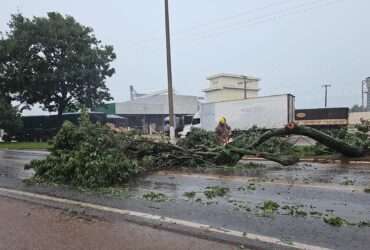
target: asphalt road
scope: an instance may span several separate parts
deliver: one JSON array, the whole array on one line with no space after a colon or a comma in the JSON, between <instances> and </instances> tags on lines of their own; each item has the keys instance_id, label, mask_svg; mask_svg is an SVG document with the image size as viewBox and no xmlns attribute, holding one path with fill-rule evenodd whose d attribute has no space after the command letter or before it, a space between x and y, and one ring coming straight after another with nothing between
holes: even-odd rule
<instances>
[{"instance_id":1,"label":"asphalt road","mask_svg":"<svg viewBox=\"0 0 370 250\"><path fill-rule=\"evenodd\" d=\"M225 169L216 169L198 171L192 170L186 170L174 172L159 172L139 179L122 189L106 190L99 192L83 192L65 187L35 186L26 186L20 180L32 175L32 171L23 171L23 165L31 159L44 157L43 154L32 153L4 152L0 153L0 186L100 204L112 207L132 210L206 224L215 227L221 227L276 238L289 244L300 243L334 249L367 249L370 244L370 228L362 222L370 222L370 194L363 191L370 185L370 166L361 165L300 164L287 168L282 168L277 165L265 163L255 168ZM226 196L209 199L204 195L208 187L226 188ZM165 199L160 202L148 201L142 196L150 192L165 194ZM324 218L338 217L345 220L344 226L336 227L325 223ZM268 201L276 202L279 206L278 210L271 211L263 209L264 203ZM183 195L187 192L191 192L195 197L187 197Z\"/></svg>"}]
</instances>

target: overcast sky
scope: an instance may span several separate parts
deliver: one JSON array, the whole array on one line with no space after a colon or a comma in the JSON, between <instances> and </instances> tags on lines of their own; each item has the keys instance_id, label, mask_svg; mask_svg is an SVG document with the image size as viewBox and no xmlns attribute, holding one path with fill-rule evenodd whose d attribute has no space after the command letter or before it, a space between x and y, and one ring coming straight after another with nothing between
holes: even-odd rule
<instances>
[{"instance_id":1,"label":"overcast sky","mask_svg":"<svg viewBox=\"0 0 370 250\"><path fill-rule=\"evenodd\" d=\"M327 83L332 84L328 96L330 106L350 106L361 103L361 80L370 75L370 0L364 0L170 0L171 19L174 87L179 94L203 95L201 90L207 87L206 76L218 73L234 73L252 75L261 78L261 95L291 93L296 96L296 108L323 107L324 91L320 85ZM1 0L0 17L0 30L5 32L11 13L20 12L26 16L43 16L51 10L74 16L77 21L94 29L96 35L103 43L113 45L117 54L117 59L114 64L117 72L107 83L116 102L129 99L129 85L132 84L140 92L161 90L166 88L165 48L164 37L164 0L107 0L103 1L63 0ZM35 109L34 114L40 112Z\"/></svg>"}]
</instances>

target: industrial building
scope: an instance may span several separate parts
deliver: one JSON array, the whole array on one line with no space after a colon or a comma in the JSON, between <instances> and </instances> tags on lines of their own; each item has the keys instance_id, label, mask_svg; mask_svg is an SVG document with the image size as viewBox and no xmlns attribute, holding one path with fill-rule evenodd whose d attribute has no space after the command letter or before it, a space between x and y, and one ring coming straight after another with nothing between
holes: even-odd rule
<instances>
[{"instance_id":1,"label":"industrial building","mask_svg":"<svg viewBox=\"0 0 370 250\"><path fill-rule=\"evenodd\" d=\"M163 93L143 96L130 101L115 103L115 114L128 118L129 127L139 129L145 132L154 131L162 131L163 129L165 119L169 113L168 96L167 92ZM184 123L187 118L193 116L199 109L199 98L196 96L174 94L173 98L174 100L174 110L178 127L180 123Z\"/></svg>"},{"instance_id":2,"label":"industrial building","mask_svg":"<svg viewBox=\"0 0 370 250\"><path fill-rule=\"evenodd\" d=\"M168 94L166 90L159 91L149 94L138 93L133 86L130 86L130 101L111 103L98 107L95 111L118 115L127 118L128 123L128 127L140 130L146 133L155 132L162 132L164 127L165 119L169 116ZM175 122L178 129L182 129L183 123L190 123L193 115L199 111L199 102L200 98L196 96L174 94L174 110L176 118Z\"/></svg>"},{"instance_id":3,"label":"industrial building","mask_svg":"<svg viewBox=\"0 0 370 250\"><path fill-rule=\"evenodd\" d=\"M206 78L209 82L209 87L203 90L207 102L215 102L235 100L245 99L250 98L257 97L259 92L259 83L260 79L253 76L240 75L236 74L228 74L222 73L220 74L213 75Z\"/></svg>"}]
</instances>

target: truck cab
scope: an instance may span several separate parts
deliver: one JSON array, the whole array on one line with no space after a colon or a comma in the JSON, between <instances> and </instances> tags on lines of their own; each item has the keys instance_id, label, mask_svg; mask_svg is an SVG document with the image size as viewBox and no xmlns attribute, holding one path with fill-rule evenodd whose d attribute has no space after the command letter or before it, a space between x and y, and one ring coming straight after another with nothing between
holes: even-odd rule
<instances>
[{"instance_id":1,"label":"truck cab","mask_svg":"<svg viewBox=\"0 0 370 250\"><path fill-rule=\"evenodd\" d=\"M180 132L179 133L180 137L182 138L186 137L189 132L190 132L192 128L201 128L200 113L201 112L197 112L192 118L191 123L184 126L183 130Z\"/></svg>"}]
</instances>

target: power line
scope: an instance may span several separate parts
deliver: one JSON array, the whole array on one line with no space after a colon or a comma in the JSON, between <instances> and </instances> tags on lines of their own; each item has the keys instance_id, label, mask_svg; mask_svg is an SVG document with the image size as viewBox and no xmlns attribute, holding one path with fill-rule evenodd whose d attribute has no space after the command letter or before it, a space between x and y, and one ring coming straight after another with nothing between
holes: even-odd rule
<instances>
[{"instance_id":1,"label":"power line","mask_svg":"<svg viewBox=\"0 0 370 250\"><path fill-rule=\"evenodd\" d=\"M339 1L344 1L342 0L334 0L320 4L316 4L312 5L314 3L322 2L322 0L316 0L311 2L311 6L307 4L297 6L294 8L276 12L272 14L255 18L250 19L246 22L241 25L236 26L216 32L210 32L201 34L198 38L190 39L194 42L195 41L207 39L227 33L234 31L238 31L243 30L248 27L257 25L258 24L265 23L276 20L276 19L286 17L315 9L319 7L323 7L334 4ZM183 40L185 39L177 39L177 41Z\"/></svg>"},{"instance_id":2,"label":"power line","mask_svg":"<svg viewBox=\"0 0 370 250\"><path fill-rule=\"evenodd\" d=\"M224 27L225 29L218 31L210 31L206 32L196 33L187 37L180 38L173 36L173 41L182 41L191 40L191 42L203 40L211 38L230 32L238 30L243 30L247 27L249 27L264 23L269 23L267 22L273 21L279 18L288 17L288 16L310 11L319 7L325 7L327 6L343 0L316 0L301 4L300 5L296 5L292 8L288 8L273 12L272 12L267 15L263 15L256 17L248 19L247 22L242 22L244 23L239 22L238 25L232 24L234 25L229 25ZM152 45L144 46L142 47L147 47Z\"/></svg>"},{"instance_id":3,"label":"power line","mask_svg":"<svg viewBox=\"0 0 370 250\"><path fill-rule=\"evenodd\" d=\"M233 32L239 30L247 30L252 27L266 23L278 20L279 19L288 17L292 15L296 15L301 13L305 13L313 10L319 7L326 7L334 4L338 2L344 0L333 0L325 1L323 4L322 1L314 0L316 1L310 1L311 5L306 4L304 5L298 5L301 7L296 6L293 8L286 9L278 12L274 12L273 14L257 17L258 18L249 19L249 21L232 29L224 30L217 32L210 32L206 34L201 34L197 37L193 36L183 38L171 39L174 41L178 42L182 42L189 41L186 46L193 45L197 45L200 41L205 40L216 37L222 35L226 33ZM140 48L152 47L149 53L154 54L160 55L162 53L158 48L162 45L158 44L150 44L152 45L143 46ZM316 3L321 1L321 4L316 4L312 5L312 3ZM145 51L146 55L148 54L148 51Z\"/></svg>"},{"instance_id":4,"label":"power line","mask_svg":"<svg viewBox=\"0 0 370 250\"><path fill-rule=\"evenodd\" d=\"M284 1L275 2L267 4L263 6L252 9L248 9L243 11L236 14L221 18L208 22L204 23L200 23L184 29L182 29L173 35L172 37L176 37L184 35L191 33L194 33L195 30L205 28L203 27L211 26L217 23L228 21L232 21L232 19L235 19L248 14L252 14L255 12L262 12L267 10L276 6L286 5L287 3L292 2L296 3L298 1L296 0L282 0ZM136 46L141 44L150 43L156 40L156 41L161 40L162 36L160 35L155 35L151 37L151 38L138 41L137 41L130 43L131 45Z\"/></svg>"},{"instance_id":5,"label":"power line","mask_svg":"<svg viewBox=\"0 0 370 250\"><path fill-rule=\"evenodd\" d=\"M236 21L233 19L237 19L244 16L253 14L254 13L263 12L270 9L270 8L274 8L276 6L280 7L289 3L290 2L294 2L296 4L297 0L292 1L290 0L284 0L282 1L281 1L270 3L266 5L252 9L250 9L240 12L237 14L232 15L228 16L208 22L206 23L193 25L193 26L179 31L182 32L190 31L192 34L196 29L200 29L214 25L218 23L225 24L225 22L231 22ZM178 36L182 34L177 35Z\"/></svg>"}]
</instances>

